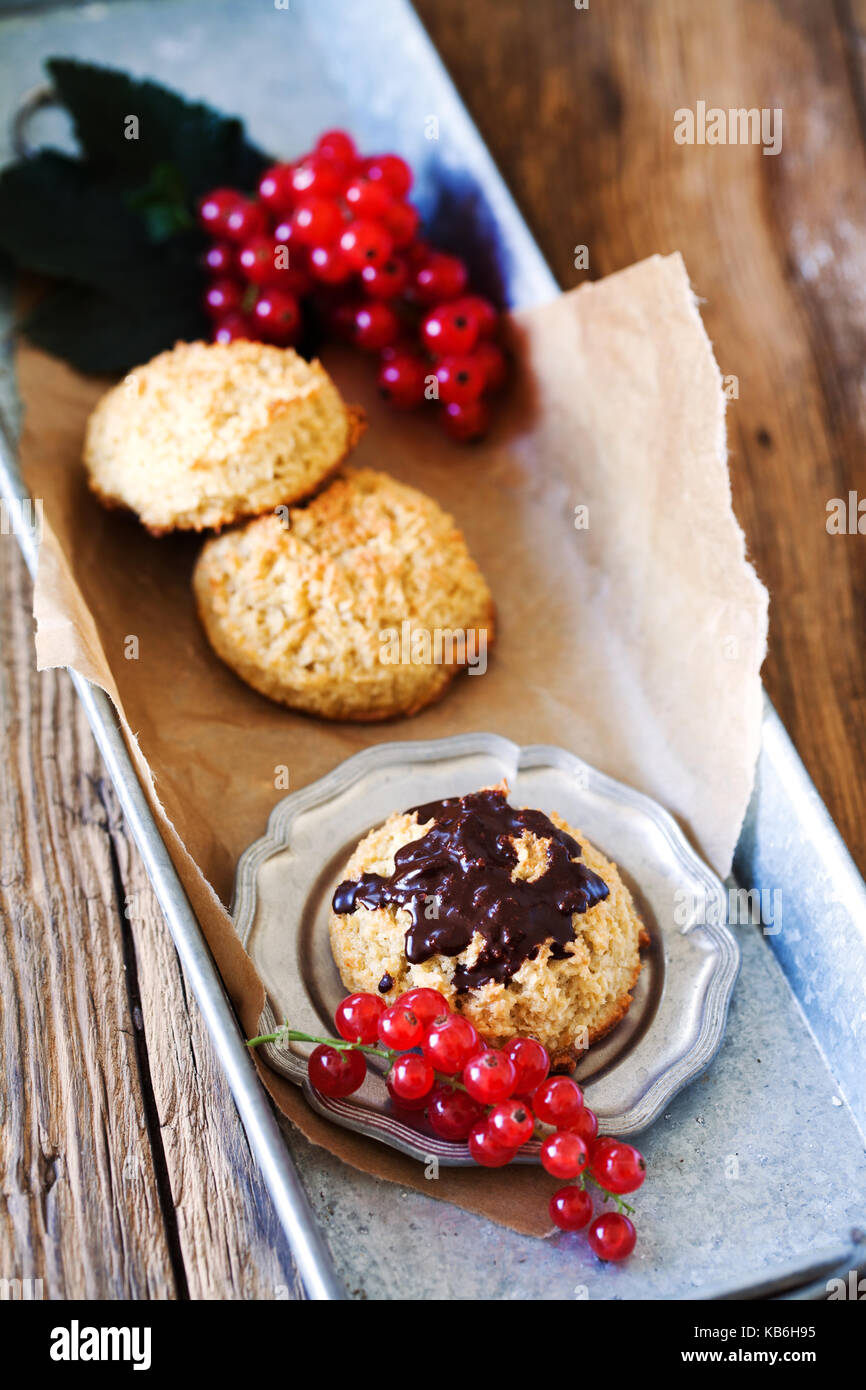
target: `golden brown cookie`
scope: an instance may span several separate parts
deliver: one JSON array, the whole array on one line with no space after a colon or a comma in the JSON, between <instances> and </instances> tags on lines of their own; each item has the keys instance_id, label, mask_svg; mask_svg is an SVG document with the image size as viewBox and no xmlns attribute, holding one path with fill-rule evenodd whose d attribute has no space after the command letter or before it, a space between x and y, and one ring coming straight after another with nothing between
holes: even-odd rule
<instances>
[{"instance_id":1,"label":"golden brown cookie","mask_svg":"<svg viewBox=\"0 0 866 1390\"><path fill-rule=\"evenodd\" d=\"M305 507L263 516L206 543L192 579L199 613L213 649L246 682L274 700L328 719L366 721L415 712L440 697L462 665L483 673L493 629L493 608L490 592L452 519L431 498L383 473L364 468L337 478Z\"/></svg>"},{"instance_id":2,"label":"golden brown cookie","mask_svg":"<svg viewBox=\"0 0 866 1390\"><path fill-rule=\"evenodd\" d=\"M334 383L318 362L307 362L292 350L244 340L227 344L181 343L134 371L102 398L89 419L84 455L90 486L105 505L129 508L155 534L175 529L217 528L244 517L308 496L340 465L364 426L359 411L345 405Z\"/></svg>"},{"instance_id":3,"label":"golden brown cookie","mask_svg":"<svg viewBox=\"0 0 866 1390\"><path fill-rule=\"evenodd\" d=\"M434 815L420 822L417 811L395 814L361 840L344 869L344 883L335 896L341 911L330 911L331 949L346 990L377 993L390 1002L408 989L425 986L440 990L454 1009L469 1018L487 1042L497 1047L518 1034L541 1040L556 1062L571 1059L606 1033L626 1014L641 967L639 948L649 940L616 866L557 815L540 819L572 839L581 850L578 858L566 847L564 868L583 863L597 893L607 886L607 896L580 912L565 915L564 944L549 936L530 957L519 950L509 963L518 967L504 978L483 979L490 972L502 975L502 961L510 948L494 928L492 952L482 926L475 927L468 946L455 955L440 952L413 964L407 957L407 929L413 929L412 908L393 904L373 905L379 883L354 897L351 884L370 874L391 883L397 850L422 839L438 825ZM502 829L514 848L514 865L505 875L513 885L524 884L523 905L530 910L536 893L545 892L545 875L557 872L543 825L511 835L505 821ZM435 928L443 905L433 892L420 918L420 934L426 933L428 912ZM474 853L484 842L475 823L468 834ZM488 883L493 894L504 891L492 872ZM426 887L435 884L436 874L428 869L423 878ZM508 789L498 788L482 795L503 795ZM414 872L408 883L421 881Z\"/></svg>"}]
</instances>

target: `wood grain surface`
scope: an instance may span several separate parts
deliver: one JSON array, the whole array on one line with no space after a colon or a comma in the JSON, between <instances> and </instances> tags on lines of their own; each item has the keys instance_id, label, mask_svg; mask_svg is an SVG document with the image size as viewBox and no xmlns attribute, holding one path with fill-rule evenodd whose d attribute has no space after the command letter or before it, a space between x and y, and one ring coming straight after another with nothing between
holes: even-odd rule
<instances>
[{"instance_id":1,"label":"wood grain surface","mask_svg":"<svg viewBox=\"0 0 866 1390\"><path fill-rule=\"evenodd\" d=\"M278 1299L302 1296L294 1265L194 1000L186 992L178 958L140 860L129 838L73 687L65 673L35 674L30 581L12 536L0 535L0 708L4 757L0 788L0 1066L0 1174L0 1279L42 1279L44 1297Z\"/></svg>"},{"instance_id":2,"label":"wood grain surface","mask_svg":"<svg viewBox=\"0 0 866 1390\"><path fill-rule=\"evenodd\" d=\"M764 675L773 700L861 868L866 868L866 648L862 639L866 552L860 535L827 535L826 504L863 483L866 244L866 181L864 177L866 0L593 0L581 11L565 0L419 0L418 9L563 287L601 276L655 252L683 251L721 366L740 383L728 417L734 499L755 562L772 595L771 645ZM0 776L0 1068L0 1278L43 1278L46 1298L279 1298L301 1296L291 1260L168 934L67 677L34 674L29 582L12 537L0 536L0 708L5 754ZM678 146L673 139L674 110L702 100L709 105L783 108L783 153L765 158L757 148ZM589 272L574 269L576 245L589 248Z\"/></svg>"},{"instance_id":3,"label":"wood grain surface","mask_svg":"<svg viewBox=\"0 0 866 1390\"><path fill-rule=\"evenodd\" d=\"M723 374L737 376L740 396L728 405L728 430L734 503L755 565L771 593L770 650L763 674L769 693L862 872L866 869L866 538L827 534L827 502L856 490L866 499L866 291L866 97L866 0L590 0L586 11L562 0L467 5L461 0L418 0L418 10L563 288L605 275L653 253L682 250ZM768 157L755 147L675 144L674 112L702 100L709 106L783 108L783 151ZM574 246L588 247L589 272L574 270Z\"/></svg>"}]
</instances>

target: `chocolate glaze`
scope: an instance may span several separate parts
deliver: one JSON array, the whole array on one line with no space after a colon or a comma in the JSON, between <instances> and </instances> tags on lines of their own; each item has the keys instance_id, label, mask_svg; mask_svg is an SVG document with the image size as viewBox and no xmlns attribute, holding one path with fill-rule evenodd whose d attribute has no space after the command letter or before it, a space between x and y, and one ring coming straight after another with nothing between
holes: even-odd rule
<instances>
[{"instance_id":1,"label":"chocolate glaze","mask_svg":"<svg viewBox=\"0 0 866 1390\"><path fill-rule=\"evenodd\" d=\"M455 956L464 951L478 931L485 943L474 966L457 965L454 980L458 994L492 981L506 981L548 941L554 958L565 957L565 945L575 940L571 914L583 913L608 896L608 886L581 861L580 845L539 810L511 808L501 790L489 789L459 798L450 798L416 808L419 824L435 821L426 834L396 851L394 873L388 877L366 872L358 881L344 880L334 892L333 909L338 914L352 913L359 904L370 909L392 905L406 910L412 919L405 938L407 960L416 965L437 954ZM534 881L510 878L518 858L513 842L527 832L549 842L547 870Z\"/></svg>"}]
</instances>

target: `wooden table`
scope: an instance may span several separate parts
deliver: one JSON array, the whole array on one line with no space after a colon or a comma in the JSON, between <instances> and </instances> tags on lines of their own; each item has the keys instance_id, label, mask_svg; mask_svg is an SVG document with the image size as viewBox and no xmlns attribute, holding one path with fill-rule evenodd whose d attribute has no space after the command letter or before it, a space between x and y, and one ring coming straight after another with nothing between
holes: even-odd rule
<instances>
[{"instance_id":1,"label":"wooden table","mask_svg":"<svg viewBox=\"0 0 866 1390\"><path fill-rule=\"evenodd\" d=\"M860 487L866 427L863 374L866 357L865 0L591 0L587 12L559 0L419 0L419 10L564 288L609 273L653 252L683 251L723 373L739 383L728 417L734 504L774 604L765 679L771 696L862 871L866 866L866 649L863 638L866 550L862 536L827 534L827 502ZM30 585L12 538L0 537L2 583L0 694L5 754L0 776L2 1049L0 1277L43 1278L46 1298L282 1298L300 1296L293 1266L158 908L66 675L34 673ZM783 151L767 158L756 148L677 145L673 112L700 100L710 106L783 108ZM577 245L589 248L589 272L573 268Z\"/></svg>"}]
</instances>

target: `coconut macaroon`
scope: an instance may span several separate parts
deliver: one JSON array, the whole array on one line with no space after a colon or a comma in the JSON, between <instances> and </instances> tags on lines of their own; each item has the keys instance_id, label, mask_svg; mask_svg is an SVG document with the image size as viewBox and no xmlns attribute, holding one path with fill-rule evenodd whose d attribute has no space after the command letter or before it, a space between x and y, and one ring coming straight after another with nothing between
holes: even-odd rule
<instances>
[{"instance_id":1,"label":"coconut macaroon","mask_svg":"<svg viewBox=\"0 0 866 1390\"><path fill-rule=\"evenodd\" d=\"M491 594L455 523L431 498L381 472L360 468L336 479L306 506L258 518L205 544L192 579L200 617L213 650L246 682L265 695L294 708L329 719L367 721L413 713L440 697L461 666L483 672L494 629Z\"/></svg>"},{"instance_id":2,"label":"coconut macaroon","mask_svg":"<svg viewBox=\"0 0 866 1390\"><path fill-rule=\"evenodd\" d=\"M364 427L360 411L345 404L333 382L318 361L308 362L291 349L236 340L229 344L181 343L136 369L102 398L89 419L84 455L90 486L105 505L129 508L151 532L214 528L309 495L340 465Z\"/></svg>"},{"instance_id":3,"label":"coconut macaroon","mask_svg":"<svg viewBox=\"0 0 866 1390\"><path fill-rule=\"evenodd\" d=\"M439 990L454 1009L469 1018L489 1045L499 1046L518 1034L540 1040L557 1062L569 1061L615 1026L628 1010L641 967L639 950L649 939L616 866L559 816L511 809L506 800L507 788L502 787L392 816L360 841L344 870L344 879L335 893L329 922L332 953L348 991L368 991L391 1001L410 988L425 986ZM424 884L424 900L418 901L417 884ZM557 922L556 911L565 901L565 911ZM586 910L569 912L574 901Z\"/></svg>"}]
</instances>

